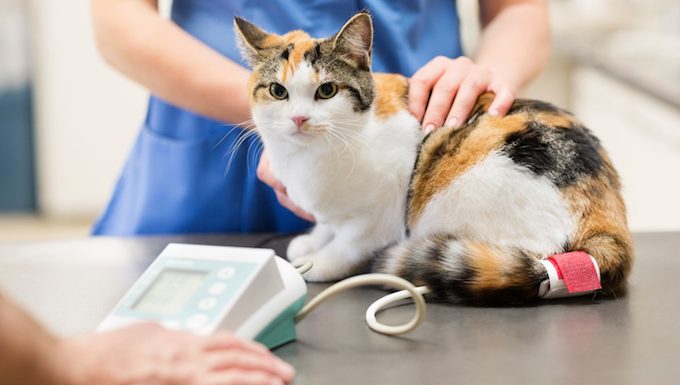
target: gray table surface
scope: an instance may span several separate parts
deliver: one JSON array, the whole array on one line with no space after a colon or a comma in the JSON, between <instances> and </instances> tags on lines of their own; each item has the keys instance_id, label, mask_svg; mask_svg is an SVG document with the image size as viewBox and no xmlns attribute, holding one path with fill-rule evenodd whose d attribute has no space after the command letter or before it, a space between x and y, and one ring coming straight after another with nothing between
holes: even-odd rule
<instances>
[{"instance_id":1,"label":"gray table surface","mask_svg":"<svg viewBox=\"0 0 680 385\"><path fill-rule=\"evenodd\" d=\"M635 235L637 257L628 294L614 300L584 298L546 301L537 306L506 308L485 308L430 304L423 325L412 334L397 338L375 334L365 326L364 315L366 307L385 292L377 289L358 289L335 298L320 307L299 325L297 341L276 349L275 353L295 366L298 372L295 384L599 384L680 384L680 300L680 233L644 233ZM168 242L253 246L264 240L264 236L187 236L167 238L93 238L78 240L0 244L0 290L12 297L54 331L65 335L91 331ZM409 319L412 307L402 307L385 312L380 318L387 323ZM283 253L286 240L273 240L268 245ZM309 288L312 297L326 286L313 283Z\"/></svg>"}]
</instances>

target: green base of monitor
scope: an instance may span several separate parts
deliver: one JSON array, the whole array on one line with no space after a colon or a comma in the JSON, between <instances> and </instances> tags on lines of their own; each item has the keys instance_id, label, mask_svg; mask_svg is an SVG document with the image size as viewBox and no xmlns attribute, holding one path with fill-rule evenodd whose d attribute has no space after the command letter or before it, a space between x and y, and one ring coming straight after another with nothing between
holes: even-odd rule
<instances>
[{"instance_id":1,"label":"green base of monitor","mask_svg":"<svg viewBox=\"0 0 680 385\"><path fill-rule=\"evenodd\" d=\"M257 342L261 343L271 349L275 348L291 341L295 340L296 336L295 323L295 316L303 306L306 300L306 295L297 300L269 324L255 339Z\"/></svg>"}]
</instances>

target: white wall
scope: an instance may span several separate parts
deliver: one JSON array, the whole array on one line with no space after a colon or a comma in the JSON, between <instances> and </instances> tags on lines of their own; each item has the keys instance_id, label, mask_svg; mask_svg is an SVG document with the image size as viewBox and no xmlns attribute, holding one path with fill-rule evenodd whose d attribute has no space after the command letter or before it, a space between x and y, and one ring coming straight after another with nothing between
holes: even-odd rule
<instances>
[{"instance_id":1,"label":"white wall","mask_svg":"<svg viewBox=\"0 0 680 385\"><path fill-rule=\"evenodd\" d=\"M107 66L97 54L91 24L89 0L29 0L29 20L31 32L33 69L37 167L40 210L49 216L64 217L92 217L101 211L107 201L143 116L146 104L146 92Z\"/></svg>"},{"instance_id":2,"label":"white wall","mask_svg":"<svg viewBox=\"0 0 680 385\"><path fill-rule=\"evenodd\" d=\"M0 0L0 55L2 55L0 66L0 92L7 89L18 89L26 86L28 79L27 46L25 26L25 5L19 0Z\"/></svg>"},{"instance_id":3,"label":"white wall","mask_svg":"<svg viewBox=\"0 0 680 385\"><path fill-rule=\"evenodd\" d=\"M679 231L680 224L680 112L592 68L583 67L576 70L573 77L574 91L574 112L602 141L621 177L623 186L623 194L627 205L631 230L636 231Z\"/></svg>"}]
</instances>

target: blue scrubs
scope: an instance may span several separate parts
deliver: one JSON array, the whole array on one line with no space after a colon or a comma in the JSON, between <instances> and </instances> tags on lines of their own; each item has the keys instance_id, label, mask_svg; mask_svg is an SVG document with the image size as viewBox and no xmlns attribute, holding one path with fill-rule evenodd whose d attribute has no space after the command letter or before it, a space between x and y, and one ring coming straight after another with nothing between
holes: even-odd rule
<instances>
[{"instance_id":1,"label":"blue scrubs","mask_svg":"<svg viewBox=\"0 0 680 385\"><path fill-rule=\"evenodd\" d=\"M146 118L107 208L94 227L93 234L108 235L249 232L292 232L306 229L311 224L300 219L279 205L272 190L256 178L260 142L252 136L232 154L234 145L245 132L241 129L197 115L153 96L150 99ZM220 53L237 62L242 62L236 43L232 25L233 15L241 16L271 32L284 33L294 29L302 29L317 37L331 36L356 12L366 10L372 14L375 28L373 71L401 73L408 76L438 54L453 57L461 55L458 20L455 3L451 0L174 0L171 18L183 29Z\"/></svg>"}]
</instances>

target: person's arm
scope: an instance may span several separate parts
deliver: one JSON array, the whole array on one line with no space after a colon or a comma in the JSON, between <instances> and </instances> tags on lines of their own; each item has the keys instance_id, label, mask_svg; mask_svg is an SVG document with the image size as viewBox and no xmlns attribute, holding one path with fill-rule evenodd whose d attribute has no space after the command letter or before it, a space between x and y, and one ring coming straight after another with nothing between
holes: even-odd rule
<instances>
[{"instance_id":1,"label":"person's arm","mask_svg":"<svg viewBox=\"0 0 680 385\"><path fill-rule=\"evenodd\" d=\"M247 84L250 71L226 58L187 33L172 22L161 17L156 8L156 0L92 0L92 12L95 35L100 52L107 62L125 75L149 89L151 93L171 103L194 112L223 122L240 123L250 118ZM230 20L225 20L224 34L228 34ZM234 37L226 36L228 40Z\"/></svg>"},{"instance_id":2,"label":"person's arm","mask_svg":"<svg viewBox=\"0 0 680 385\"><path fill-rule=\"evenodd\" d=\"M53 336L28 315L0 294L0 384L43 385L175 385L184 384L207 385L282 385L291 381L294 374L293 368L272 355L266 348L224 333L206 337L195 336L184 332L166 330L155 324L139 324L112 332L86 335L78 338L63 340Z\"/></svg>"},{"instance_id":3,"label":"person's arm","mask_svg":"<svg viewBox=\"0 0 680 385\"><path fill-rule=\"evenodd\" d=\"M410 80L409 101L409 109L422 123L424 129L428 132L443 125L460 127L467 118L479 95L488 90L497 94L489 109L489 113L502 117L509 109L518 91L537 75L546 63L549 51L549 25L547 0L480 0L480 16L483 28L480 44L474 61L465 57L455 58L437 57L417 71Z\"/></svg>"},{"instance_id":4,"label":"person's arm","mask_svg":"<svg viewBox=\"0 0 680 385\"><path fill-rule=\"evenodd\" d=\"M57 354L59 341L39 325L29 316L18 308L0 293L0 383L4 384L47 385L67 384L64 380L69 375L61 371L59 360L63 359Z\"/></svg>"}]
</instances>

